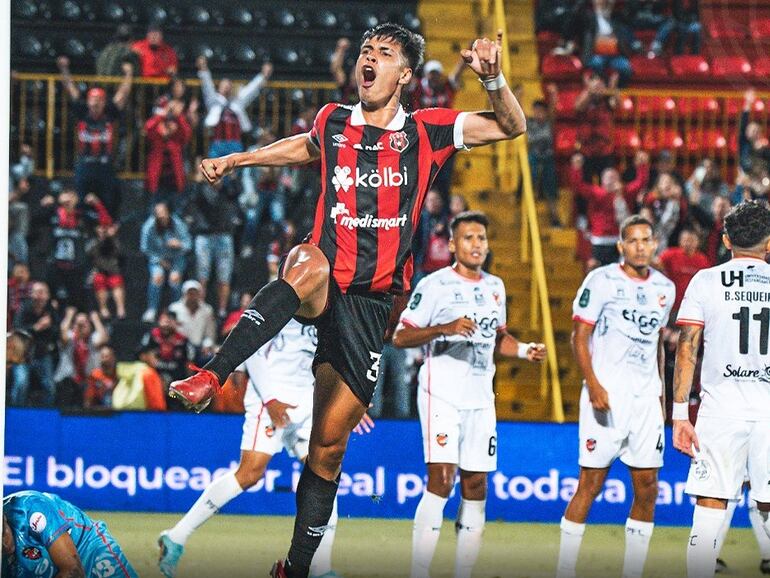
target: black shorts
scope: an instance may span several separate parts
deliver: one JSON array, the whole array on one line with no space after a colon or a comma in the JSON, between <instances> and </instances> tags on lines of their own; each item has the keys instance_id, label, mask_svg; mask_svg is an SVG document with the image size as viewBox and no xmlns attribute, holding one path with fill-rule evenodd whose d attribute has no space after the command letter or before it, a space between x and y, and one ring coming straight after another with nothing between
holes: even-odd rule
<instances>
[{"instance_id":1,"label":"black shorts","mask_svg":"<svg viewBox=\"0 0 770 578\"><path fill-rule=\"evenodd\" d=\"M389 318L393 305L393 296L385 293L351 293L343 294L334 278L330 276L329 291L326 310L318 317L314 319L295 317L300 323L316 325L318 332L318 345L313 364L314 371L320 364L329 363L339 374L365 406L369 406L377 384L380 359Z\"/></svg>"}]
</instances>

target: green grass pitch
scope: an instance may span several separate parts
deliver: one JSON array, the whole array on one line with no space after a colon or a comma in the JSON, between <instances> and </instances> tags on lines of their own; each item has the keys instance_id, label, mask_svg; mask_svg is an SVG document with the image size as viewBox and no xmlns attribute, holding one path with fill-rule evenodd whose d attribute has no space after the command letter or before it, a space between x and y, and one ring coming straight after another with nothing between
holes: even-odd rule
<instances>
[{"instance_id":1,"label":"green grass pitch","mask_svg":"<svg viewBox=\"0 0 770 578\"><path fill-rule=\"evenodd\" d=\"M254 578L267 576L273 561L285 554L290 540L293 519L288 517L218 515L198 530L188 542L178 573L178 578ZM411 542L411 520L340 519L335 543L334 560L335 569L346 578L385 577L408 577ZM474 577L545 577L554 575L560 530L556 524L537 524L489 522L486 527L482 551L474 573ZM92 512L93 518L105 520L141 578L162 576L156 566L157 551L156 538L160 531L173 525L179 515L100 512ZM622 571L624 530L620 526L588 525L577 571L581 578L618 577ZM688 534L688 528L657 527L653 537L644 578L667 578L685 576L685 546ZM759 554L751 529L731 529L722 556L729 565L729 577L759 577ZM455 539L452 522L446 520L433 567L433 578L452 577Z\"/></svg>"}]
</instances>

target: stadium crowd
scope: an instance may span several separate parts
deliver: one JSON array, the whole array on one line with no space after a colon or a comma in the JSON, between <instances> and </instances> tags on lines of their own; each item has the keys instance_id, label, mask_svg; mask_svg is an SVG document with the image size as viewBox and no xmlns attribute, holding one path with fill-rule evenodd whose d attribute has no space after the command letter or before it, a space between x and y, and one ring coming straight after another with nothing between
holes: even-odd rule
<instances>
[{"instance_id":1,"label":"stadium crowd","mask_svg":"<svg viewBox=\"0 0 770 578\"><path fill-rule=\"evenodd\" d=\"M171 381L187 375L189 363L204 364L225 337L252 296L240 284L253 289L253 272L243 264L261 262L268 280L276 278L281 257L308 232L320 177L317 165L287 169L251 168L213 187L204 181L190 152L191 135L209 133L209 157L271 144L278 136L249 117L250 106L273 74L269 61L239 89L228 77L216 80L205 56L196 58L200 95L177 75L177 58L159 26L152 24L144 39L133 41L123 25L97 60L97 72L122 78L114 93L72 82L67 57L56 59L78 134L73 182L47 181L35 175L32 148L23 143L11 169L9 236L9 328L31 342L26 360L8 367L10 404L163 409L174 406L162 395ZM656 59L675 33L675 52L699 48L698 2L675 1L670 11L659 1L626 2L620 11L608 0L585 2L540 1L537 28L562 35L556 51L565 54L581 49L586 66L582 91L573 104L581 120L575 155L562 167L555 153L555 111L560 89L554 84L545 85L545 99L534 101L528 119L530 162L537 195L548 203L551 226L558 227L571 218L582 236L578 253L587 271L618 259L616 244L619 222L634 213L652 220L659 243L656 265L677 284L677 307L689 280L699 270L728 258L721 241L722 221L730 206L744 199L767 198L770 151L764 127L750 120L756 94L747 90L739 123L739 167L734 182L727 182L714 159L704 158L690 174L682 174L672 150L655 155L639 149L628 163L616 154L613 121L621 87L634 82L626 57L637 52ZM124 147L120 129L135 74L169 81L142 123L147 141L145 190L149 211L138 216L121 205L122 182L116 176L115 162ZM448 246L450 218L468 208L466 200L451 191L452 166L446 166L428 196L414 244L416 281L452 262ZM414 416L413 381L421 354L386 345L372 415ZM126 318L125 253L137 249L146 257L148 276L141 340L133 344L136 358L118 362L110 343L113 326ZM409 89L408 107L451 106L460 84L461 61L448 74L439 61L429 60ZM356 98L352 75L345 67L350 41L341 38L331 59L330 70L343 103ZM309 131L317 110L304 105L292 120L291 134ZM573 190L574 215L559 214L559 187ZM139 238L121 236L121 228L129 218L141 221ZM46 262L35 262L29 244L44 238ZM667 335L672 352L677 338L673 327ZM655 39L646 47L643 41L653 30Z\"/></svg>"}]
</instances>

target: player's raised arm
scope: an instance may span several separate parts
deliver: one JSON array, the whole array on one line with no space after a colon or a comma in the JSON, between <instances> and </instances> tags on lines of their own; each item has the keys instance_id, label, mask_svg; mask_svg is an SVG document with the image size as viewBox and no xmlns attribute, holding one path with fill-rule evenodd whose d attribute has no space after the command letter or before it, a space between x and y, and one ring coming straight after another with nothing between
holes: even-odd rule
<instances>
[{"instance_id":1,"label":"player's raised arm","mask_svg":"<svg viewBox=\"0 0 770 578\"><path fill-rule=\"evenodd\" d=\"M311 139L309 132L288 137L254 151L248 152L233 153L219 158L205 159L201 162L200 169L207 180L213 184L223 177L231 173L237 168L253 166L289 166L306 164L315 160L320 157L320 152Z\"/></svg>"},{"instance_id":2,"label":"player's raised arm","mask_svg":"<svg viewBox=\"0 0 770 578\"><path fill-rule=\"evenodd\" d=\"M676 449L694 458L693 446L699 452L699 443L693 426L689 420L688 410L690 393L694 376L700 342L704 326L693 324L682 324L676 354L674 378L673 444Z\"/></svg>"},{"instance_id":3,"label":"player's raised arm","mask_svg":"<svg viewBox=\"0 0 770 578\"><path fill-rule=\"evenodd\" d=\"M593 408L598 411L610 411L608 392L600 383L594 371L591 356L590 342L594 327L589 324L577 319L574 324L574 329L572 337L572 344L574 355L584 377L585 383L588 390L590 401Z\"/></svg>"},{"instance_id":4,"label":"player's raised arm","mask_svg":"<svg viewBox=\"0 0 770 578\"><path fill-rule=\"evenodd\" d=\"M476 39L471 48L461 51L461 55L465 62L477 75L486 88L493 110L469 113L463 122L463 139L466 146L478 146L514 138L526 131L526 117L519 103L508 85L501 71L502 31L498 31L496 42L486 38Z\"/></svg>"}]
</instances>

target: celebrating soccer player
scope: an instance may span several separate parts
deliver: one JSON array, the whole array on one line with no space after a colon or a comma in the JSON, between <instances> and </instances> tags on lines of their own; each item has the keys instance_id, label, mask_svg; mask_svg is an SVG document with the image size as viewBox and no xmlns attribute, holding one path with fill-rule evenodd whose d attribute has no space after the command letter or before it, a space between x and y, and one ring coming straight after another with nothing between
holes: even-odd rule
<instances>
[{"instance_id":1,"label":"celebrating soccer player","mask_svg":"<svg viewBox=\"0 0 770 578\"><path fill-rule=\"evenodd\" d=\"M723 243L733 256L727 263L698 272L688 286L676 321L682 328L677 349L674 385L674 447L692 458L686 489L687 493L697 498L687 550L687 578L712 577L715 573L718 539L728 501L737 499L741 496L744 474L747 470L751 485L750 498L755 501L765 532L770 536L770 367L768 361L770 326L770 266L764 261L770 250L770 209L764 204L748 201L737 206L725 217ZM695 428L688 419L689 399L701 337L705 343L701 376L701 403Z\"/></svg>"},{"instance_id":2,"label":"celebrating soccer player","mask_svg":"<svg viewBox=\"0 0 770 578\"><path fill-rule=\"evenodd\" d=\"M658 470L663 464L664 389L661 329L665 327L675 298L675 286L670 280L650 267L657 246L650 221L638 216L631 216L622 223L617 247L623 262L600 267L589 274L580 288L573 305L573 348L575 357L585 379L580 401L579 432L579 458L580 472L578 486L561 520L561 537L557 574L561 578L573 578L587 518L594 501L601 491L611 464L618 458L629 467L634 491L634 499L625 528L624 578L641 578L654 525L654 512L658 491Z\"/></svg>"},{"instance_id":3,"label":"celebrating soccer player","mask_svg":"<svg viewBox=\"0 0 770 578\"><path fill-rule=\"evenodd\" d=\"M494 353L536 361L544 359L546 353L544 344L521 343L506 331L506 296L504 284L500 278L481 271L488 254L487 217L479 212L463 212L452 220L449 247L457 263L435 272L422 280L417 286L394 334L393 341L397 347L427 346L426 359L419 372L418 405L422 429L425 461L428 465L428 484L416 511L413 534L411 577L427 578L440 533L444 508L454 485L459 464L462 500L457 518L456 578L469 578L479 553L484 525L487 490L487 474L497 468L497 439L493 384L495 370Z\"/></svg>"},{"instance_id":4,"label":"celebrating soccer player","mask_svg":"<svg viewBox=\"0 0 770 578\"><path fill-rule=\"evenodd\" d=\"M398 25L388 23L375 26L363 35L355 71L361 104L354 106L328 104L319 111L311 131L284 139L256 151L203 160L200 168L211 183L240 167L298 165L321 159L322 185L310 241L292 249L281 270L282 277L261 289L219 351L203 370L183 381L171 384L170 393L200 411L232 371L273 336L294 316L317 326L319 343L315 361L314 419L307 461L297 489L297 514L289 556L273 568L273 576L307 577L310 563L331 514L342 460L351 430L359 423L372 397L377 378L385 328L392 305L392 295L409 291L412 271L411 242L425 196L439 169L457 150L513 138L527 130L524 113L500 71L501 33L496 40L479 39L461 55L487 89L493 111L469 113L437 108L407 113L398 102L423 58L424 38Z\"/></svg>"}]
</instances>

